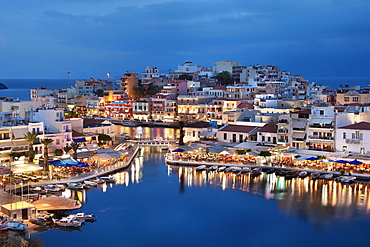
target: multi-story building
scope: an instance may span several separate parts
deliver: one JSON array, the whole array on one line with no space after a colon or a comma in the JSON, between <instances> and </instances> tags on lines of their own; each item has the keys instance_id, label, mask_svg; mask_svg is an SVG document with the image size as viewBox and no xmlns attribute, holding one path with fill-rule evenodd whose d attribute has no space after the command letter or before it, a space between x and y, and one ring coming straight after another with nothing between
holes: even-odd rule
<instances>
[{"instance_id":1,"label":"multi-story building","mask_svg":"<svg viewBox=\"0 0 370 247\"><path fill-rule=\"evenodd\" d=\"M182 119L191 120L207 120L207 103L211 102L214 98L214 96L201 96L183 95L179 95L178 98L178 116L179 120L184 120Z\"/></svg>"},{"instance_id":2,"label":"multi-story building","mask_svg":"<svg viewBox=\"0 0 370 247\"><path fill-rule=\"evenodd\" d=\"M224 71L228 71L231 75L233 72L233 66L241 66L241 63L229 60L223 60L219 62L217 62L212 65L214 73L216 74L220 73Z\"/></svg>"},{"instance_id":3,"label":"multi-story building","mask_svg":"<svg viewBox=\"0 0 370 247\"><path fill-rule=\"evenodd\" d=\"M132 101L132 111L133 117L135 120L144 121L149 121L151 114L151 98L147 97L145 97L138 100L136 100Z\"/></svg>"},{"instance_id":4,"label":"multi-story building","mask_svg":"<svg viewBox=\"0 0 370 247\"><path fill-rule=\"evenodd\" d=\"M360 122L342 127L339 127L336 131L336 139L335 137L336 142L335 147L336 145L336 151L342 152L362 154L368 154L370 150L370 122Z\"/></svg>"},{"instance_id":5,"label":"multi-story building","mask_svg":"<svg viewBox=\"0 0 370 247\"><path fill-rule=\"evenodd\" d=\"M370 94L367 92L352 91L348 91L344 93L337 93L336 98L337 103L343 105L347 105L355 103L362 104L370 104Z\"/></svg>"},{"instance_id":6,"label":"multi-story building","mask_svg":"<svg viewBox=\"0 0 370 247\"><path fill-rule=\"evenodd\" d=\"M116 81L116 89L119 90L123 91L123 93L126 97L133 98L133 88L138 87L138 75L134 72L127 72L121 77L120 81Z\"/></svg>"},{"instance_id":7,"label":"multi-story building","mask_svg":"<svg viewBox=\"0 0 370 247\"><path fill-rule=\"evenodd\" d=\"M289 128L288 133L292 134L291 135L290 146L297 149L307 149L307 132L306 130L309 118L310 112L310 110L301 110L299 111L295 111L290 113Z\"/></svg>"},{"instance_id":8,"label":"multi-story building","mask_svg":"<svg viewBox=\"0 0 370 247\"><path fill-rule=\"evenodd\" d=\"M166 99L165 102L165 110L163 118L164 123L165 122L174 122L177 118L177 100L172 100Z\"/></svg>"},{"instance_id":9,"label":"multi-story building","mask_svg":"<svg viewBox=\"0 0 370 247\"><path fill-rule=\"evenodd\" d=\"M166 99L164 98L152 98L151 101L151 116L152 120L157 121L163 121L164 119L165 112L166 106Z\"/></svg>"},{"instance_id":10,"label":"multi-story building","mask_svg":"<svg viewBox=\"0 0 370 247\"><path fill-rule=\"evenodd\" d=\"M110 117L116 119L132 119L133 115L132 114L132 100L129 98L123 98L115 100L106 102L104 106L104 116L106 117Z\"/></svg>"},{"instance_id":11,"label":"multi-story building","mask_svg":"<svg viewBox=\"0 0 370 247\"><path fill-rule=\"evenodd\" d=\"M141 75L142 84L149 84L153 83L154 80L160 77L160 75L159 71L157 67L150 66L146 66L145 72L142 72Z\"/></svg>"},{"instance_id":12,"label":"multi-story building","mask_svg":"<svg viewBox=\"0 0 370 247\"><path fill-rule=\"evenodd\" d=\"M328 107L323 107L315 106L311 108L311 113L309 117L309 124L307 128L308 133L307 137L308 145L308 149L314 150L329 151L335 151L335 117L336 115L334 106Z\"/></svg>"},{"instance_id":13,"label":"multi-story building","mask_svg":"<svg viewBox=\"0 0 370 247\"><path fill-rule=\"evenodd\" d=\"M258 142L264 145L264 144L273 145L277 144L278 133L277 135L277 133L278 125L274 124L265 124L262 128L258 130L257 135L257 142Z\"/></svg>"}]
</instances>

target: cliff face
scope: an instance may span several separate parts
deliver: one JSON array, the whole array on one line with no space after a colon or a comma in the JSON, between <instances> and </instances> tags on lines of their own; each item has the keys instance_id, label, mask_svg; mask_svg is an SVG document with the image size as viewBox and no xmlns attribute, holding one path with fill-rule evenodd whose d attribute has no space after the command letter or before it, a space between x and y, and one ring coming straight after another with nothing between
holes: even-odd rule
<instances>
[{"instance_id":1,"label":"cliff face","mask_svg":"<svg viewBox=\"0 0 370 247\"><path fill-rule=\"evenodd\" d=\"M8 89L8 87L1 83L0 84L0 89Z\"/></svg>"}]
</instances>

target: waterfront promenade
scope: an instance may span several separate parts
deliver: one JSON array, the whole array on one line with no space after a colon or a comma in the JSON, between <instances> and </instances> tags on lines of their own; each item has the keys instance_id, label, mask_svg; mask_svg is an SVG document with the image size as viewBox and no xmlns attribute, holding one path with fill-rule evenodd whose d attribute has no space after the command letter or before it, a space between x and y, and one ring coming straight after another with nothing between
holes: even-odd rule
<instances>
[{"instance_id":1,"label":"waterfront promenade","mask_svg":"<svg viewBox=\"0 0 370 247\"><path fill-rule=\"evenodd\" d=\"M141 149L141 146L135 145L127 155L123 159L109 165L105 165L101 167L96 169L92 169L92 170L79 175L66 177L62 179L57 179L43 180L39 182L30 182L25 184L22 188L26 192L29 186L35 186L49 184L64 184L72 182L75 183L97 177L106 176L124 169L128 168L131 164L133 160ZM8 185L3 188L3 193L0 193L0 204L7 204L13 202L22 201L22 197L17 195L11 195L10 192L14 190L19 191L21 190L20 186L12 185Z\"/></svg>"}]
</instances>

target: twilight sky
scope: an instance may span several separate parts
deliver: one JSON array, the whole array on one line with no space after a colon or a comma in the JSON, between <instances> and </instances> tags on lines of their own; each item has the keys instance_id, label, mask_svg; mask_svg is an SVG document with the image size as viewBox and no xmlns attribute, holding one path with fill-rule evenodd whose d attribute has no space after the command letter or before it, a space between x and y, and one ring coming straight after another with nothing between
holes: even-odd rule
<instances>
[{"instance_id":1,"label":"twilight sky","mask_svg":"<svg viewBox=\"0 0 370 247\"><path fill-rule=\"evenodd\" d=\"M0 78L67 78L67 71L72 73L71 78L81 79L94 78L106 79L106 73L110 72L113 78L121 76L125 71L143 72L146 65L157 66L163 74L174 69L185 61L191 61L198 65L211 67L212 63L223 60L232 60L247 65L275 65L294 74L300 74L307 78L314 77L370 77L370 0L183 0L60 0L56 1L44 0L0 0L1 13L0 18Z\"/></svg>"}]
</instances>

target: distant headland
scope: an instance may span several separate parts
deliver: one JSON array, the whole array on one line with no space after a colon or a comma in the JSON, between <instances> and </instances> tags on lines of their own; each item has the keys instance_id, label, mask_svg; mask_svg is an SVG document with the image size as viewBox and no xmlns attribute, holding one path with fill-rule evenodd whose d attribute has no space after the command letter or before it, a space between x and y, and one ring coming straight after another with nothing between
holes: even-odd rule
<instances>
[{"instance_id":1,"label":"distant headland","mask_svg":"<svg viewBox=\"0 0 370 247\"><path fill-rule=\"evenodd\" d=\"M2 83L0 83L0 90L3 89L8 89L8 87Z\"/></svg>"}]
</instances>

